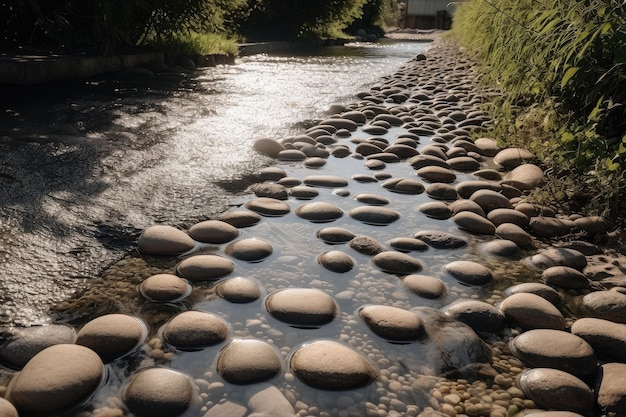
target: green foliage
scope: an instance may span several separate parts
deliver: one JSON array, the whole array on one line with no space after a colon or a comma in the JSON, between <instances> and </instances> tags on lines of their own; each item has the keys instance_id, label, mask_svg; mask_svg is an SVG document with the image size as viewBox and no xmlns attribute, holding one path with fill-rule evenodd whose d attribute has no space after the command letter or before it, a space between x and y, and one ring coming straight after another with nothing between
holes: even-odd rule
<instances>
[{"instance_id":1,"label":"green foliage","mask_svg":"<svg viewBox=\"0 0 626 417\"><path fill-rule=\"evenodd\" d=\"M189 33L177 34L155 45L161 49L166 50L171 52L189 56L196 55L225 54L236 55L239 49L238 43L233 39L219 34L190 32Z\"/></svg>"},{"instance_id":2,"label":"green foliage","mask_svg":"<svg viewBox=\"0 0 626 417\"><path fill-rule=\"evenodd\" d=\"M475 52L484 66L483 80L489 85L495 85L505 93L507 106L520 105L528 110L513 123L514 131L506 134L523 137L525 142L547 145L542 153L552 165L551 171L556 175L574 175L580 185L590 188L596 195L591 205L615 216L626 208L621 201L626 189L626 0L469 0L457 9L453 31L460 41ZM528 124L519 121L537 113L549 118L550 123L537 123L538 119L531 117L535 124L528 134ZM514 117L516 113L509 113L508 118Z\"/></svg>"}]
</instances>

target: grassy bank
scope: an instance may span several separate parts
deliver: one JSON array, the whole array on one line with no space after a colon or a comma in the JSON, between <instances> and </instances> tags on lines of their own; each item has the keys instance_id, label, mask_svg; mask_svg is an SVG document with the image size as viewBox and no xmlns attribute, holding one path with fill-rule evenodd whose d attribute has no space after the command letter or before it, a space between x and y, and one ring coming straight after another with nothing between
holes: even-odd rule
<instances>
[{"instance_id":1,"label":"grassy bank","mask_svg":"<svg viewBox=\"0 0 626 417\"><path fill-rule=\"evenodd\" d=\"M578 209L614 217L626 216L626 33L626 5L620 0L469 0L458 7L453 27L453 35L476 56L481 64L482 80L486 85L498 88L504 95L493 104L492 112L498 118L492 134L506 145L518 145L532 150L546 162L551 181L544 194L552 199L556 197Z\"/></svg>"}]
</instances>

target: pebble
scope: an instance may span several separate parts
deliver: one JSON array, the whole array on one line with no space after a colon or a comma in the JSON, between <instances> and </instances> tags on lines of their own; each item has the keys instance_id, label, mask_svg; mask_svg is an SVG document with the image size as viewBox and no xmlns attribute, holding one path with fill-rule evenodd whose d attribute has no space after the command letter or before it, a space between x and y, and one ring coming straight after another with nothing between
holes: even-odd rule
<instances>
[{"instance_id":1,"label":"pebble","mask_svg":"<svg viewBox=\"0 0 626 417\"><path fill-rule=\"evenodd\" d=\"M555 266L545 269L542 273L542 278L546 284L565 289L581 289L589 287L589 282L585 274L573 268L565 266Z\"/></svg>"},{"instance_id":2,"label":"pebble","mask_svg":"<svg viewBox=\"0 0 626 417\"><path fill-rule=\"evenodd\" d=\"M148 328L142 320L133 316L122 314L108 314L96 318L86 323L80 330L77 335L75 344L89 348L98 354L105 363L109 362L126 355L137 349L146 339L148 335Z\"/></svg>"},{"instance_id":3,"label":"pebble","mask_svg":"<svg viewBox=\"0 0 626 417\"><path fill-rule=\"evenodd\" d=\"M455 189L452 185L443 183L433 183L426 188L426 193L430 198L438 200L447 200L452 201L457 199L458 195Z\"/></svg>"},{"instance_id":4,"label":"pebble","mask_svg":"<svg viewBox=\"0 0 626 417\"><path fill-rule=\"evenodd\" d=\"M227 322L220 317L214 314L201 311L194 311L190 310L181 313L175 316L166 323L162 329L162 336L164 341L176 348L185 351L191 351L203 349L203 348L221 343L227 339L230 333L230 328Z\"/></svg>"},{"instance_id":5,"label":"pebble","mask_svg":"<svg viewBox=\"0 0 626 417\"><path fill-rule=\"evenodd\" d=\"M249 211L228 211L219 216L219 220L223 221L235 227L240 228L250 227L255 225L261 221L262 217L256 213Z\"/></svg>"},{"instance_id":6,"label":"pebble","mask_svg":"<svg viewBox=\"0 0 626 417\"><path fill-rule=\"evenodd\" d=\"M402 252L421 251L419 252L428 250L428 245L424 242L418 239L413 238L401 237L397 237L399 238L394 238L386 242L386 244L395 249Z\"/></svg>"},{"instance_id":7,"label":"pebble","mask_svg":"<svg viewBox=\"0 0 626 417\"><path fill-rule=\"evenodd\" d=\"M197 255L188 258L179 263L176 268L177 273L183 277L193 282L209 280L215 280L223 277L233 272L236 269L234 263L223 257L215 255Z\"/></svg>"},{"instance_id":8,"label":"pebble","mask_svg":"<svg viewBox=\"0 0 626 417\"><path fill-rule=\"evenodd\" d=\"M249 398L248 403L248 407L251 412L248 416L252 417L296 417L295 411L291 404L278 388L274 386L270 386L266 384L258 384L253 386L246 391L246 396ZM232 417L230 415L226 417Z\"/></svg>"},{"instance_id":9,"label":"pebble","mask_svg":"<svg viewBox=\"0 0 626 417\"><path fill-rule=\"evenodd\" d=\"M620 363L607 363L600 366L600 370L597 374L596 387L597 385L597 402L603 415L614 416L619 416L626 415L626 364Z\"/></svg>"},{"instance_id":10,"label":"pebble","mask_svg":"<svg viewBox=\"0 0 626 417\"><path fill-rule=\"evenodd\" d=\"M329 175L313 175L305 178L303 181L305 185L316 187L316 186L329 188L344 187L348 186L348 181L343 178L337 176Z\"/></svg>"},{"instance_id":11,"label":"pebble","mask_svg":"<svg viewBox=\"0 0 626 417\"><path fill-rule=\"evenodd\" d=\"M289 213L291 209L289 205L285 202L277 199L266 197L256 198L245 203L245 207L249 210L253 211L261 215L271 217L278 217L283 216Z\"/></svg>"},{"instance_id":12,"label":"pebble","mask_svg":"<svg viewBox=\"0 0 626 417\"><path fill-rule=\"evenodd\" d=\"M356 235L352 232L346 229L338 227L329 227L319 230L316 234L317 237L327 243L332 244L346 243L351 241Z\"/></svg>"},{"instance_id":13,"label":"pebble","mask_svg":"<svg viewBox=\"0 0 626 417\"><path fill-rule=\"evenodd\" d=\"M590 375L597 369L596 355L590 344L580 337L564 331L547 329L536 329L525 332L513 339L510 345L513 354L528 366L538 368L552 368L561 370L576 376L585 377Z\"/></svg>"},{"instance_id":14,"label":"pebble","mask_svg":"<svg viewBox=\"0 0 626 417\"><path fill-rule=\"evenodd\" d=\"M258 238L250 238L246 239L242 239L231 243L223 250L225 254L234 258L237 259L249 262L259 262L268 257L273 253L273 247L270 243Z\"/></svg>"},{"instance_id":15,"label":"pebble","mask_svg":"<svg viewBox=\"0 0 626 417\"><path fill-rule=\"evenodd\" d=\"M455 249L463 247L467 245L467 241L463 237L446 232L426 230L414 233L411 237L424 241L430 246L437 249Z\"/></svg>"},{"instance_id":16,"label":"pebble","mask_svg":"<svg viewBox=\"0 0 626 417\"><path fill-rule=\"evenodd\" d=\"M262 294L259 284L254 280L242 277L234 277L220 282L216 287L216 291L219 296L233 303L250 303L260 298Z\"/></svg>"},{"instance_id":17,"label":"pebble","mask_svg":"<svg viewBox=\"0 0 626 417\"><path fill-rule=\"evenodd\" d=\"M371 305L359 309L359 315L370 329L377 335L385 339L398 342L403 341L410 341L417 340L421 335L423 331L423 324L421 319L414 313L397 307L378 305Z\"/></svg>"},{"instance_id":18,"label":"pebble","mask_svg":"<svg viewBox=\"0 0 626 417\"><path fill-rule=\"evenodd\" d=\"M287 188L283 185L277 183L267 182L265 183L258 183L253 185L248 189L252 190L257 197L265 197L272 198L280 200L286 200L288 197L288 192ZM191 236L191 229L190 234Z\"/></svg>"},{"instance_id":19,"label":"pebble","mask_svg":"<svg viewBox=\"0 0 626 417\"><path fill-rule=\"evenodd\" d=\"M522 213L514 209L501 208L493 210L488 213L487 217L496 227L502 224L507 223L511 223L516 225L522 228L526 228L529 223L529 218Z\"/></svg>"},{"instance_id":20,"label":"pebble","mask_svg":"<svg viewBox=\"0 0 626 417\"><path fill-rule=\"evenodd\" d=\"M517 293L509 296L500 303L500 309L510 322L525 329L551 329L562 330L565 326L565 321L563 316L559 310L551 303L544 298L531 293Z\"/></svg>"},{"instance_id":21,"label":"pebble","mask_svg":"<svg viewBox=\"0 0 626 417\"><path fill-rule=\"evenodd\" d=\"M189 229L189 236L195 240L200 242L218 244L226 243L231 241L238 237L240 232L236 227L226 222L219 220L209 220L196 224Z\"/></svg>"},{"instance_id":22,"label":"pebble","mask_svg":"<svg viewBox=\"0 0 626 417\"><path fill-rule=\"evenodd\" d=\"M375 239L371 237L362 235L358 235L352 239L349 243L349 247L362 254L370 256L374 256L387 250L384 246Z\"/></svg>"},{"instance_id":23,"label":"pebble","mask_svg":"<svg viewBox=\"0 0 626 417\"><path fill-rule=\"evenodd\" d=\"M421 204L418 208L418 210L426 215L427 217L440 220L444 220L450 218L452 215L451 211L448 205L442 202L437 201L433 202L429 202Z\"/></svg>"},{"instance_id":24,"label":"pebble","mask_svg":"<svg viewBox=\"0 0 626 417\"><path fill-rule=\"evenodd\" d=\"M174 255L178 255L192 250L195 246L194 240L188 235L182 231L171 226L163 225L156 225L145 229L139 238L138 243L138 247L141 252L148 255L159 255L163 256Z\"/></svg>"},{"instance_id":25,"label":"pebble","mask_svg":"<svg viewBox=\"0 0 626 417\"><path fill-rule=\"evenodd\" d=\"M194 401L194 388L192 380L186 375L172 369L161 367L154 367L141 370L133 376L123 393L123 400L131 413L138 417L168 417L181 415L191 407Z\"/></svg>"},{"instance_id":26,"label":"pebble","mask_svg":"<svg viewBox=\"0 0 626 417\"><path fill-rule=\"evenodd\" d=\"M300 200L309 200L314 198L319 195L319 191L314 187L297 185L293 187L289 190L289 194L293 197Z\"/></svg>"},{"instance_id":27,"label":"pebble","mask_svg":"<svg viewBox=\"0 0 626 417\"><path fill-rule=\"evenodd\" d=\"M153 302L174 302L179 301L185 298L191 293L192 289L191 285L186 280L182 279L175 275L171 274L156 274L147 278L140 284L139 291L143 297Z\"/></svg>"},{"instance_id":28,"label":"pebble","mask_svg":"<svg viewBox=\"0 0 626 417\"><path fill-rule=\"evenodd\" d=\"M367 193L363 193L355 196L354 199L364 204L373 205L386 205L390 203L390 200L384 197L375 194Z\"/></svg>"},{"instance_id":29,"label":"pebble","mask_svg":"<svg viewBox=\"0 0 626 417\"><path fill-rule=\"evenodd\" d=\"M268 311L272 316L279 320L295 326L302 326L315 327L329 323L334 319L338 312L338 307L332 296L318 289L302 288L288 288L274 292L267 296L265 304Z\"/></svg>"},{"instance_id":30,"label":"pebble","mask_svg":"<svg viewBox=\"0 0 626 417\"><path fill-rule=\"evenodd\" d=\"M480 215L469 211L463 211L453 216L453 221L462 229L471 233L487 235L493 235L496 231L496 226L491 221Z\"/></svg>"},{"instance_id":31,"label":"pebble","mask_svg":"<svg viewBox=\"0 0 626 417\"><path fill-rule=\"evenodd\" d=\"M397 221L400 217L400 213L394 210L387 208L375 206L361 206L351 210L349 213L350 217L363 223L373 225L387 225Z\"/></svg>"},{"instance_id":32,"label":"pebble","mask_svg":"<svg viewBox=\"0 0 626 417\"><path fill-rule=\"evenodd\" d=\"M524 149L520 148L508 148L502 150L495 155L493 162L501 166L506 169L510 170L515 168L525 163L529 163L535 162L536 158L534 154Z\"/></svg>"},{"instance_id":33,"label":"pebble","mask_svg":"<svg viewBox=\"0 0 626 417\"><path fill-rule=\"evenodd\" d=\"M284 146L274 139L268 138L262 138L255 141L253 145L253 149L258 152L266 156L273 158L277 158L280 153L285 150Z\"/></svg>"},{"instance_id":34,"label":"pebble","mask_svg":"<svg viewBox=\"0 0 626 417\"><path fill-rule=\"evenodd\" d=\"M416 180L412 179L400 178L392 178L385 181L381 184L382 187L390 191L398 193L405 194L417 195L423 193L425 189L424 185L420 182Z\"/></svg>"},{"instance_id":35,"label":"pebble","mask_svg":"<svg viewBox=\"0 0 626 417\"><path fill-rule=\"evenodd\" d=\"M434 166L426 166L419 169L415 172L419 177L428 182L453 183L456 179L456 175L451 169L433 165Z\"/></svg>"},{"instance_id":36,"label":"pebble","mask_svg":"<svg viewBox=\"0 0 626 417\"><path fill-rule=\"evenodd\" d=\"M404 253L392 251L385 251L375 255L372 259L372 263L382 270L389 273L402 275L409 274L421 271L424 267L420 261L409 255Z\"/></svg>"},{"instance_id":37,"label":"pebble","mask_svg":"<svg viewBox=\"0 0 626 417\"><path fill-rule=\"evenodd\" d=\"M577 320L572 324L571 329L572 334L580 337L590 344L596 353L601 359L626 363L626 325L606 320L594 318L582 318Z\"/></svg>"},{"instance_id":38,"label":"pebble","mask_svg":"<svg viewBox=\"0 0 626 417\"><path fill-rule=\"evenodd\" d=\"M529 222L529 231L536 236L548 238L552 238L564 236L571 234L576 230L577 226L573 221L565 219L560 219L553 217L536 216L531 218Z\"/></svg>"},{"instance_id":39,"label":"pebble","mask_svg":"<svg viewBox=\"0 0 626 417\"><path fill-rule=\"evenodd\" d=\"M402 277L403 285L412 292L424 298L435 299L442 297L447 292L447 287L445 283L438 278L426 275L412 274Z\"/></svg>"},{"instance_id":40,"label":"pebble","mask_svg":"<svg viewBox=\"0 0 626 417\"><path fill-rule=\"evenodd\" d=\"M295 210L295 214L300 217L315 223L324 223L333 221L343 216L343 211L338 207L333 204L325 202L311 202L313 203L308 203L299 207Z\"/></svg>"},{"instance_id":41,"label":"pebble","mask_svg":"<svg viewBox=\"0 0 626 417\"><path fill-rule=\"evenodd\" d=\"M591 389L580 379L566 372L557 369L541 368L534 368L536 369L527 370L518 376L517 383L527 397L534 401L538 407L543 408L553 409L576 412L585 414L591 410L594 404L594 395Z\"/></svg>"},{"instance_id":42,"label":"pebble","mask_svg":"<svg viewBox=\"0 0 626 417\"><path fill-rule=\"evenodd\" d=\"M10 402L4 398L0 398L0 416L3 417L18 417L18 412L14 405Z\"/></svg>"},{"instance_id":43,"label":"pebble","mask_svg":"<svg viewBox=\"0 0 626 417\"><path fill-rule=\"evenodd\" d=\"M353 269L356 263L354 259L345 253L340 251L329 251L321 254L317 259L319 264L332 272L343 273L347 272Z\"/></svg>"},{"instance_id":44,"label":"pebble","mask_svg":"<svg viewBox=\"0 0 626 417\"><path fill-rule=\"evenodd\" d=\"M223 377L227 382L235 384L249 384L261 382L272 378L278 375L283 369L282 361L276 348L264 341L255 339L238 339L231 342L221 350L217 359L217 364L216 369L219 375Z\"/></svg>"},{"instance_id":45,"label":"pebble","mask_svg":"<svg viewBox=\"0 0 626 417\"><path fill-rule=\"evenodd\" d=\"M619 323L626 323L626 295L616 291L596 291L588 294L583 297L582 302L583 306L592 317L603 319Z\"/></svg>"},{"instance_id":46,"label":"pebble","mask_svg":"<svg viewBox=\"0 0 626 417\"><path fill-rule=\"evenodd\" d=\"M542 251L528 259L528 263L535 268L539 270L544 270L553 266L567 266L581 271L586 267L587 263L586 257L580 252L572 249L564 248L551 248Z\"/></svg>"},{"instance_id":47,"label":"pebble","mask_svg":"<svg viewBox=\"0 0 626 417\"><path fill-rule=\"evenodd\" d=\"M355 389L372 383L378 374L376 367L360 354L345 345L329 340L317 340L306 344L295 351L291 357L290 364L291 371L304 383L315 388L330 390L342 390Z\"/></svg>"},{"instance_id":48,"label":"pebble","mask_svg":"<svg viewBox=\"0 0 626 417\"><path fill-rule=\"evenodd\" d=\"M506 209L512 209L512 206L508 198L496 191L491 190L487 189L480 189L471 194L469 198L470 200L475 202L482 208L485 213L488 213L493 210L505 208Z\"/></svg>"},{"instance_id":49,"label":"pebble","mask_svg":"<svg viewBox=\"0 0 626 417\"><path fill-rule=\"evenodd\" d=\"M478 333L495 333L503 329L506 323L506 318L496 307L483 301L475 300L459 300L443 308L443 310L447 315L469 326Z\"/></svg>"},{"instance_id":50,"label":"pebble","mask_svg":"<svg viewBox=\"0 0 626 417\"><path fill-rule=\"evenodd\" d=\"M505 257L514 257L519 253L520 249L518 245L514 242L509 240L503 239L496 239L482 244L481 248L484 253L496 256Z\"/></svg>"},{"instance_id":51,"label":"pebble","mask_svg":"<svg viewBox=\"0 0 626 417\"><path fill-rule=\"evenodd\" d=\"M23 367L22 371L14 376L5 397L16 407L20 414L49 414L76 405L91 395L100 385L104 376L104 366L98 354L84 346L69 344L59 344L44 349L38 353Z\"/></svg>"},{"instance_id":52,"label":"pebble","mask_svg":"<svg viewBox=\"0 0 626 417\"><path fill-rule=\"evenodd\" d=\"M508 288L504 291L504 295L508 297L508 296L519 293L529 293L537 295L545 299L551 303L558 306L561 301L561 297L559 293L551 287L547 285L541 283L531 282L514 285Z\"/></svg>"},{"instance_id":53,"label":"pebble","mask_svg":"<svg viewBox=\"0 0 626 417\"><path fill-rule=\"evenodd\" d=\"M527 248L531 247L533 243L532 238L527 232L517 225L512 223L504 223L497 226L495 231L495 235L503 239L509 240L514 242L521 248Z\"/></svg>"},{"instance_id":54,"label":"pebble","mask_svg":"<svg viewBox=\"0 0 626 417\"><path fill-rule=\"evenodd\" d=\"M444 270L461 282L470 285L484 285L488 283L493 279L492 272L486 267L478 263L471 261L454 261L444 265Z\"/></svg>"}]
</instances>

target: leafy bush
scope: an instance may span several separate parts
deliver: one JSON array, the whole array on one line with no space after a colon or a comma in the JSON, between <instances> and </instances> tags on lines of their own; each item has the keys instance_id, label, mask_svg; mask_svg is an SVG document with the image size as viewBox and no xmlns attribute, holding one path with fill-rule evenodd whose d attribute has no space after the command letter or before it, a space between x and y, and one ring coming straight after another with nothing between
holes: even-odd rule
<instances>
[{"instance_id":1,"label":"leafy bush","mask_svg":"<svg viewBox=\"0 0 626 417\"><path fill-rule=\"evenodd\" d=\"M507 95L506 106L519 105L533 108L534 116L518 117L513 133L519 135L534 117L533 137L525 137L534 143L535 149L545 148L544 156L552 165L551 170L556 176L574 175L578 183L591 189L595 193L593 201L596 210L615 216L626 208L621 201L626 191L626 32L626 2L620 0L472 0L461 5L457 10L453 30L462 43L475 52L484 66L483 79L487 84L497 86Z\"/></svg>"}]
</instances>

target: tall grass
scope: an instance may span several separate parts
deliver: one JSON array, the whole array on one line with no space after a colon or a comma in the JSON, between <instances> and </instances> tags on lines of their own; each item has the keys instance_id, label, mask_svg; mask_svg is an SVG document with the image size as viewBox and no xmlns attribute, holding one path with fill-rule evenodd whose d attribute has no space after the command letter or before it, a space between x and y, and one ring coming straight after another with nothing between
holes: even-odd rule
<instances>
[{"instance_id":1,"label":"tall grass","mask_svg":"<svg viewBox=\"0 0 626 417\"><path fill-rule=\"evenodd\" d=\"M531 110L522 114L501 111L501 118L509 119L508 128L500 132L505 143L514 140L521 141L543 155L551 165L550 170L556 177L573 176L580 188L587 188L593 195L589 208L610 216L625 215L626 176L626 2L622 0L471 0L460 5L455 16L453 31L463 44L476 53L483 66L484 83L497 86L507 95L502 108L514 108L518 105Z\"/></svg>"}]
</instances>

